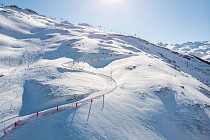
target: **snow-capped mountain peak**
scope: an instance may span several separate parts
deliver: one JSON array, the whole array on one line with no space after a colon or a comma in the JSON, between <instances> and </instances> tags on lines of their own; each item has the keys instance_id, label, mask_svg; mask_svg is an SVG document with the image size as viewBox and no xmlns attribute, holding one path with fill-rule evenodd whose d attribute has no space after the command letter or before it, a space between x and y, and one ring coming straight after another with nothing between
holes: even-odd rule
<instances>
[{"instance_id":1,"label":"snow-capped mountain peak","mask_svg":"<svg viewBox=\"0 0 210 140\"><path fill-rule=\"evenodd\" d=\"M181 53L194 55L201 58L202 59L209 61L210 61L210 41L197 41L195 42L188 42L181 44L168 44L158 43L157 45L165 47L170 49Z\"/></svg>"}]
</instances>

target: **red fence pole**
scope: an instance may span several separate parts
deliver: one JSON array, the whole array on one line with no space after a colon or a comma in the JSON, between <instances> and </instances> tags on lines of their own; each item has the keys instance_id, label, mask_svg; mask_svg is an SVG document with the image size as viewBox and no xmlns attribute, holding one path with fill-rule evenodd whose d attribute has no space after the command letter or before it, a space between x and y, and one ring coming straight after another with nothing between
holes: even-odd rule
<instances>
[{"instance_id":1,"label":"red fence pole","mask_svg":"<svg viewBox=\"0 0 210 140\"><path fill-rule=\"evenodd\" d=\"M76 103L76 109L78 107L78 103Z\"/></svg>"},{"instance_id":2,"label":"red fence pole","mask_svg":"<svg viewBox=\"0 0 210 140\"><path fill-rule=\"evenodd\" d=\"M4 129L4 136L8 135L7 134L7 133Z\"/></svg>"},{"instance_id":3,"label":"red fence pole","mask_svg":"<svg viewBox=\"0 0 210 140\"><path fill-rule=\"evenodd\" d=\"M18 125L18 123L16 121L14 124L14 127L17 127Z\"/></svg>"},{"instance_id":4,"label":"red fence pole","mask_svg":"<svg viewBox=\"0 0 210 140\"><path fill-rule=\"evenodd\" d=\"M37 111L36 116L38 116L39 115Z\"/></svg>"},{"instance_id":5,"label":"red fence pole","mask_svg":"<svg viewBox=\"0 0 210 140\"><path fill-rule=\"evenodd\" d=\"M56 109L58 111L59 110L58 105Z\"/></svg>"},{"instance_id":6,"label":"red fence pole","mask_svg":"<svg viewBox=\"0 0 210 140\"><path fill-rule=\"evenodd\" d=\"M90 100L92 104L93 100L93 99Z\"/></svg>"}]
</instances>

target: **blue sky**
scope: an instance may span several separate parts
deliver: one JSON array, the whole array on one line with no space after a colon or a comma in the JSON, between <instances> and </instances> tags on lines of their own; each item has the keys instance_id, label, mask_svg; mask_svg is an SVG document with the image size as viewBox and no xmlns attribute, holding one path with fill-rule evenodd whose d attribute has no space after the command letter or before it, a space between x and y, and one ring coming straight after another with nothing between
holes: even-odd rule
<instances>
[{"instance_id":1,"label":"blue sky","mask_svg":"<svg viewBox=\"0 0 210 140\"><path fill-rule=\"evenodd\" d=\"M30 8L43 15L55 18L59 20L62 18L71 22L78 23L88 23L94 26L98 26L100 25L108 31L112 31L129 34L137 34L140 38L145 39L156 44L159 40L165 43L181 43L189 41L195 41L210 40L210 0L1 0L0 3L7 5L15 4L22 8Z\"/></svg>"}]
</instances>

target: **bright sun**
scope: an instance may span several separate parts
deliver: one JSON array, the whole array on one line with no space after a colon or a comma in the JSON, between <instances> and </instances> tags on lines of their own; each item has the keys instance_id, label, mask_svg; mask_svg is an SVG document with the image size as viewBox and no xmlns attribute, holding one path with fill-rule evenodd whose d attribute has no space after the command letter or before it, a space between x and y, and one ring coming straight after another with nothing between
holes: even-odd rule
<instances>
[{"instance_id":1,"label":"bright sun","mask_svg":"<svg viewBox=\"0 0 210 140\"><path fill-rule=\"evenodd\" d=\"M121 0L103 0L103 2L111 5L117 4L121 2Z\"/></svg>"}]
</instances>

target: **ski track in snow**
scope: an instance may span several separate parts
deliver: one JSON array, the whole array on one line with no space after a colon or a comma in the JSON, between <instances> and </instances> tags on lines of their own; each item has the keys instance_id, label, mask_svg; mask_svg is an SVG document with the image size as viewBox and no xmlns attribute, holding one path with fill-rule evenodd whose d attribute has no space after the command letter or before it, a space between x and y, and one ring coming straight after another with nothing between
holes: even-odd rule
<instances>
[{"instance_id":1,"label":"ski track in snow","mask_svg":"<svg viewBox=\"0 0 210 140\"><path fill-rule=\"evenodd\" d=\"M72 64L76 62L70 62L70 67L69 65L67 66L63 64L60 65L66 70L71 70L79 72L81 72L93 75L100 77L104 79L108 85L106 88L100 91L93 93L85 98L72 103L69 103L58 106L64 109L66 106L68 110L70 105L71 106L73 107L76 103L81 104L86 104L90 102L90 99L94 99L94 100L99 98L103 95L108 94L114 91L117 87L117 82L111 77L107 75L93 72L85 70L79 69L78 70L76 66L77 64ZM22 116L15 116L7 119L0 122L1 123L13 122L13 123L5 127L6 128L2 130L2 134L3 134L1 137L3 138L4 137L4 131L8 131L7 133L13 130L13 129L17 129L17 127L14 127L14 122L18 122L19 123L24 122L24 123L20 125L23 125L32 119L36 117L36 114L33 113L28 115ZM51 107L53 108L47 108L49 109L39 111L40 113L45 114L45 113L51 111L50 110L54 111L55 109L55 107ZM35 68L30 68L30 70L37 69ZM48 67L47 65L46 67ZM54 113L56 113L55 111Z\"/></svg>"}]
</instances>

